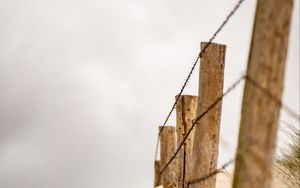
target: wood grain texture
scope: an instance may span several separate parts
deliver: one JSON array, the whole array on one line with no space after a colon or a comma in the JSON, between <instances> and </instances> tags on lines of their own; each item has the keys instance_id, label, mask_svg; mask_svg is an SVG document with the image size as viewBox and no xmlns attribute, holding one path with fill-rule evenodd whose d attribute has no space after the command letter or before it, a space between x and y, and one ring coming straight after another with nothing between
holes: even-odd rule
<instances>
[{"instance_id":1,"label":"wood grain texture","mask_svg":"<svg viewBox=\"0 0 300 188\"><path fill-rule=\"evenodd\" d=\"M176 107L176 120L177 142L177 148L183 140L184 137L186 136L187 132L191 127L193 122L192 121L196 118L197 108L197 100L198 100L197 96L186 95L182 95L178 100ZM194 134L194 131L192 131L189 136L185 143L181 149L178 154L177 160L178 164L178 188L182 188L185 181L190 179L191 177L191 170L192 154ZM176 100L177 98L179 96L176 96Z\"/></svg>"},{"instance_id":2,"label":"wood grain texture","mask_svg":"<svg viewBox=\"0 0 300 188\"><path fill-rule=\"evenodd\" d=\"M240 128L238 146L238 151L236 157L236 165L233 186L235 188L268 188L271 186L272 174L272 165L274 152L275 148L280 110L280 106L273 100L269 98L262 92L256 88L253 84L246 80L243 99L242 107ZM268 91L274 96L280 100L282 95L285 67L287 52L290 23L293 1L291 0L258 0L257 5L250 52L248 63L247 76L259 83L264 89Z\"/></svg>"},{"instance_id":3,"label":"wood grain texture","mask_svg":"<svg viewBox=\"0 0 300 188\"><path fill-rule=\"evenodd\" d=\"M220 124L222 101L220 101L212 110L201 119L197 123L194 134L193 155L192 167L193 177L194 178L204 177L217 169L218 149ZM222 95L223 91L225 56L226 46L224 45L212 43L207 49L201 59L199 82L197 116L200 116L216 99ZM189 186L192 188L210 188L215 187L216 181L216 177L214 176L196 184ZM201 43L202 50L206 43Z\"/></svg>"},{"instance_id":4,"label":"wood grain texture","mask_svg":"<svg viewBox=\"0 0 300 188\"><path fill-rule=\"evenodd\" d=\"M174 153L176 149L176 128L173 126L165 126L162 131L160 137L160 153L161 169L165 167L166 164ZM175 158L169 165L166 169L161 175L161 184L162 184L164 188L176 188L177 186L177 176L178 178L177 171L177 161ZM159 133L162 128L160 125L159 129Z\"/></svg>"}]
</instances>

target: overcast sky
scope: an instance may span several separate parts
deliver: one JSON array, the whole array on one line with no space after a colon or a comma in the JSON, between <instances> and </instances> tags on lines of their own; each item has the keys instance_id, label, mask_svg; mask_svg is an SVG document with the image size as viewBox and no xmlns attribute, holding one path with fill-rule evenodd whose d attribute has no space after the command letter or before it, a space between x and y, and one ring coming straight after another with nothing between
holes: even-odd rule
<instances>
[{"instance_id":1,"label":"overcast sky","mask_svg":"<svg viewBox=\"0 0 300 188\"><path fill-rule=\"evenodd\" d=\"M206 42L238 0L153 0L149 1L139 0L115 0L109 1L95 0L0 0L0 188L84 188L151 187L153 183L153 163L157 129L167 114L199 50L200 40ZM246 0L215 41L227 45L225 73L225 89L241 75L246 67L255 9L255 0ZM299 1L295 0L285 81L284 102L299 113ZM237 137L240 112L240 103L242 99L242 85L224 100L223 106L220 153L220 164L232 157ZM196 71L185 93L197 95L198 72ZM293 119L283 113L282 119L295 124ZM174 116L169 123L174 124Z\"/></svg>"}]
</instances>

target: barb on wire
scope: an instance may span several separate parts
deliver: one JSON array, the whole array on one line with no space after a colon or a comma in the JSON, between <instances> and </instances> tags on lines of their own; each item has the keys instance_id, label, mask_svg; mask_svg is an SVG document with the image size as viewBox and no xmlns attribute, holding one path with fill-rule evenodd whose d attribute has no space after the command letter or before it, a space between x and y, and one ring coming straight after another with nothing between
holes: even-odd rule
<instances>
[{"instance_id":1,"label":"barb on wire","mask_svg":"<svg viewBox=\"0 0 300 188\"><path fill-rule=\"evenodd\" d=\"M245 76L243 75L228 88L225 93L224 93L215 100L209 107L196 118L193 122L191 127L188 131L187 133L178 147L175 152L170 159L162 169L160 172L161 175L175 158L179 152L181 148L184 144L191 132L196 125L198 121L202 118L211 110L228 94L239 85L244 78Z\"/></svg>"},{"instance_id":2,"label":"barb on wire","mask_svg":"<svg viewBox=\"0 0 300 188\"><path fill-rule=\"evenodd\" d=\"M256 88L262 91L263 94L267 96L267 97L271 99L287 112L290 116L300 121L300 117L299 114L294 111L275 96L269 91L248 75L246 75L245 78L250 83Z\"/></svg>"},{"instance_id":3,"label":"barb on wire","mask_svg":"<svg viewBox=\"0 0 300 188\"><path fill-rule=\"evenodd\" d=\"M234 161L234 159L231 159L220 168L215 170L216 171L213 171L210 173L204 176L199 178L193 179L187 182L187 188L191 185L194 184L198 183L212 177L226 169L226 167L233 163Z\"/></svg>"},{"instance_id":4,"label":"barb on wire","mask_svg":"<svg viewBox=\"0 0 300 188\"><path fill-rule=\"evenodd\" d=\"M194 62L192 67L181 89L173 105L164 122L163 123L162 127L159 132L157 139L155 153L155 159L157 159L158 149L159 139L159 135L161 135L162 130L163 132L164 127L168 121L177 104L179 99L188 83L189 79L190 79L200 58L201 57L203 56L206 50L211 44L212 42L217 36L230 19L238 9L245 0L239 0L237 4L235 6L230 12L225 19L212 36L203 48L199 53L195 61Z\"/></svg>"}]
</instances>

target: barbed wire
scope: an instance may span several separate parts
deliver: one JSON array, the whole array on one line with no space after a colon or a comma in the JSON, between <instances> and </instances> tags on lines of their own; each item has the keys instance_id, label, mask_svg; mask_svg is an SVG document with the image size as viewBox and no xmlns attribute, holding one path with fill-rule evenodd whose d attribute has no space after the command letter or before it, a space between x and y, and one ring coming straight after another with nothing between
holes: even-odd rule
<instances>
[{"instance_id":1,"label":"barbed wire","mask_svg":"<svg viewBox=\"0 0 300 188\"><path fill-rule=\"evenodd\" d=\"M220 102L221 102L223 98L236 88L241 82L242 81L244 80L245 76L243 75L234 82L226 91L213 102L210 106L195 119L192 124L190 129L188 131L180 144L170 159L162 169L160 172L160 174L162 174L175 158L179 152L181 148L184 144L191 132L194 128L199 120L201 119L211 110Z\"/></svg>"},{"instance_id":2,"label":"barbed wire","mask_svg":"<svg viewBox=\"0 0 300 188\"><path fill-rule=\"evenodd\" d=\"M234 163L235 159L231 159L219 168L215 170L204 176L197 178L195 178L186 182L186 188L188 188L190 185L200 183L200 182L210 178L218 174L219 172L220 174L223 170L226 171L227 171L226 168L227 167L232 164ZM281 168L280 170L285 173L287 172L284 172ZM236 148L236 153L238 153L237 149ZM275 165L274 167L278 167L277 168L279 167ZM275 158L276 160L276 157Z\"/></svg>"},{"instance_id":3,"label":"barbed wire","mask_svg":"<svg viewBox=\"0 0 300 188\"><path fill-rule=\"evenodd\" d=\"M256 88L260 90L263 94L272 100L283 109L292 117L300 121L300 117L298 113L293 110L286 105L279 99L269 91L248 75L245 74L238 79L220 96L202 113L193 121L191 127L188 131L184 137L182 141L176 149L174 153L168 161L163 167L159 173L160 177L176 157L187 139L191 132L197 124L197 122L213 109L215 106L221 102L223 98L236 88L244 79L253 85ZM179 99L187 85L193 73L200 58L204 55L206 51L213 41L222 30L223 28L245 0L239 0L235 6L226 17L225 19L202 49L198 54L195 60L192 65L187 77L184 82L170 110L159 131L156 144L155 155L155 160L157 159L159 142L159 137L164 129L165 126L169 120L179 100ZM190 185L198 183L214 176L224 170L226 171L226 167L233 163L235 159L231 159L221 167L202 177L197 178L185 181L183 177L183 186L186 184L188 188Z\"/></svg>"},{"instance_id":4,"label":"barbed wire","mask_svg":"<svg viewBox=\"0 0 300 188\"><path fill-rule=\"evenodd\" d=\"M248 75L246 75L245 79L251 83L252 85L253 86L263 92L263 94L272 100L279 106L284 110L292 117L299 121L300 121L300 117L298 113L293 110L287 105L285 104L273 94L265 88L254 79L252 78Z\"/></svg>"},{"instance_id":5,"label":"barbed wire","mask_svg":"<svg viewBox=\"0 0 300 188\"><path fill-rule=\"evenodd\" d=\"M200 182L210 178L218 174L219 172L220 174L223 170L228 173L227 174L231 175L230 174L226 169L226 167L227 167L232 164L234 163L235 159L231 159L219 168L215 170L204 176L197 178L195 178L186 182L185 182L187 186L185 187L187 188L191 185L193 184L200 183ZM283 173L287 175L290 175L281 168L275 164L274 167L278 169ZM277 160L279 159L275 156L274 159ZM235 149L236 151L236 153L238 153L237 149Z\"/></svg>"},{"instance_id":6,"label":"barbed wire","mask_svg":"<svg viewBox=\"0 0 300 188\"><path fill-rule=\"evenodd\" d=\"M175 108L178 101L189 81L192 75L199 60L203 55L212 42L217 36L235 13L241 5L245 0L239 0L235 6L226 17L225 19L212 36L203 48L199 53L195 61L194 62L192 67L180 91L177 96L178 96L175 101L165 120L162 125L162 127L159 132L158 135L156 143L155 156L155 160L157 159L159 140L159 136L163 130L171 115Z\"/></svg>"},{"instance_id":7,"label":"barbed wire","mask_svg":"<svg viewBox=\"0 0 300 188\"><path fill-rule=\"evenodd\" d=\"M195 184L210 178L221 172L223 171L221 170L226 170L226 167L233 163L234 161L234 159L231 159L220 168L215 170L208 174L202 177L193 179L187 182L186 181L187 187L185 188L188 188L190 185Z\"/></svg>"},{"instance_id":8,"label":"barbed wire","mask_svg":"<svg viewBox=\"0 0 300 188\"><path fill-rule=\"evenodd\" d=\"M280 100L278 99L249 76L247 75L243 75L232 84L226 91L226 92L219 97L202 113L194 120L190 128L180 144L179 145L170 159L162 169L160 172L161 175L176 157L179 152L181 148L184 144L191 132L194 128L199 120L202 118L220 102L223 98L237 87L241 81L245 79L245 80L249 81L257 88L262 91L263 91L263 94L274 101L281 107L288 111L293 117L298 117L299 115L295 112L294 112L286 105Z\"/></svg>"},{"instance_id":9,"label":"barbed wire","mask_svg":"<svg viewBox=\"0 0 300 188\"><path fill-rule=\"evenodd\" d=\"M191 185L193 184L200 183L200 182L210 178L218 174L219 173L220 173L224 170L230 177L231 175L226 169L229 165L233 164L235 160L233 159L231 159L219 168L202 177L198 178L195 178L186 182L185 182L187 186L185 187L187 188ZM281 171L286 174L287 174L284 170L280 169L279 170ZM276 168L280 168L279 167L275 165L274 167ZM237 149L235 149L236 153L238 153ZM279 160L275 157L274 156L275 160Z\"/></svg>"},{"instance_id":10,"label":"barbed wire","mask_svg":"<svg viewBox=\"0 0 300 188\"><path fill-rule=\"evenodd\" d=\"M226 167L227 167L232 164L234 163L235 159L231 159L219 168L215 170L204 176L197 178L195 178L186 182L186 188L187 188L191 185L193 184L200 183L200 182L210 178L218 174L219 172L220 174L223 170L229 174L227 170L226 171ZM286 175L290 176L289 175L289 174L279 166L275 164L274 167L279 170ZM274 158L275 160L279 160L275 155ZM238 153L237 149L236 148L236 153ZM282 120L278 120L281 121L282 123Z\"/></svg>"}]
</instances>

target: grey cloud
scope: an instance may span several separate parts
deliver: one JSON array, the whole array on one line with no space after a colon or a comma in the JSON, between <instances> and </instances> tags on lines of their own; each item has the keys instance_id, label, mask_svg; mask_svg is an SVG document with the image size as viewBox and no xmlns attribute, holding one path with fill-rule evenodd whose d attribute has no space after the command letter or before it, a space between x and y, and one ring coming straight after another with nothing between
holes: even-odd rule
<instances>
[{"instance_id":1,"label":"grey cloud","mask_svg":"<svg viewBox=\"0 0 300 188\"><path fill-rule=\"evenodd\" d=\"M13 0L0 2L0 156L0 188L42 188L147 187L152 187L154 150L158 126L168 111L199 49L199 41L207 40L234 4L235 0L226 2L193 0L189 1L138 1L134 0L118 1L45 0L41 1L32 0L26 1ZM227 86L245 69L255 4L248 0L216 40L228 45L227 49L225 86ZM289 58L286 84L285 101L295 109L299 108L299 74L294 67L299 67L299 12L299 8L295 8ZM232 118L232 114L239 114L239 102L234 102L234 109L228 109L228 105L241 96L241 91L237 91L227 98L223 117L223 130L225 137L236 137L237 129L230 126L238 123L238 118ZM196 72L185 93L197 94L197 72ZM220 153L221 162L227 159L226 150ZM236 139L226 140L234 145ZM216 13L210 12L214 8Z\"/></svg>"}]
</instances>

